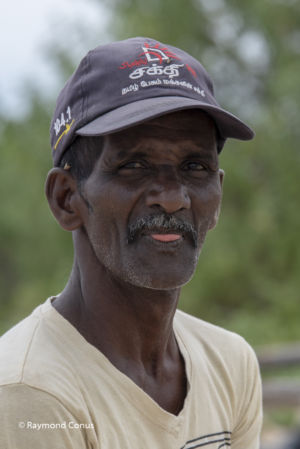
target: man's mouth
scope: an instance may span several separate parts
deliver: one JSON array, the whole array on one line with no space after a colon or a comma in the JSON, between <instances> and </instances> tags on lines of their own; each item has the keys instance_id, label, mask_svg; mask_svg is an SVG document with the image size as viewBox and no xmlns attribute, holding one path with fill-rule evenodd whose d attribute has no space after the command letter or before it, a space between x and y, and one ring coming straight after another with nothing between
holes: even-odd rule
<instances>
[{"instance_id":1,"label":"man's mouth","mask_svg":"<svg viewBox=\"0 0 300 449\"><path fill-rule=\"evenodd\" d=\"M162 242L173 242L178 240L181 239L182 236L179 234L150 234L153 239Z\"/></svg>"},{"instance_id":2,"label":"man's mouth","mask_svg":"<svg viewBox=\"0 0 300 449\"><path fill-rule=\"evenodd\" d=\"M130 225L128 235L128 243L134 242L138 236L147 236L152 239L152 241L160 242L165 244L175 242L179 243L187 237L191 240L194 246L197 247L197 233L194 227L189 223L171 215L162 214L157 216L150 216L138 219L134 224Z\"/></svg>"}]
</instances>

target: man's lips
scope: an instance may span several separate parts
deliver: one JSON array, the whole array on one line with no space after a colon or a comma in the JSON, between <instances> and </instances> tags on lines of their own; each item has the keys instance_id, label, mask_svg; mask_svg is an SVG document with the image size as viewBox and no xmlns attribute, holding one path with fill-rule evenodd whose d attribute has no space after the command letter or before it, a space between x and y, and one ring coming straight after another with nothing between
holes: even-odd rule
<instances>
[{"instance_id":1,"label":"man's lips","mask_svg":"<svg viewBox=\"0 0 300 449\"><path fill-rule=\"evenodd\" d=\"M150 234L153 239L158 241L165 242L172 242L178 240L182 237L180 234Z\"/></svg>"},{"instance_id":2,"label":"man's lips","mask_svg":"<svg viewBox=\"0 0 300 449\"><path fill-rule=\"evenodd\" d=\"M139 218L128 227L128 243L130 244L136 241L140 237L145 237L153 242L170 244L170 247L176 245L178 246L182 241L186 239L191 241L194 247L197 247L197 240L198 238L196 229L191 223L186 220L181 219L174 216L163 213L159 215L153 215Z\"/></svg>"}]
</instances>

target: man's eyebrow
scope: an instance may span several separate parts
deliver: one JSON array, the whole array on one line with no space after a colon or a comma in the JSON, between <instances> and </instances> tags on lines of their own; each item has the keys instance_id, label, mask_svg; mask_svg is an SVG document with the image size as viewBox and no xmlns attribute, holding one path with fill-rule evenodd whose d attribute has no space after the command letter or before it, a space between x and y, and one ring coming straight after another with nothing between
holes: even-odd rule
<instances>
[{"instance_id":1,"label":"man's eyebrow","mask_svg":"<svg viewBox=\"0 0 300 449\"><path fill-rule=\"evenodd\" d=\"M124 150L119 150L116 154L116 160L122 160L127 159L132 157L141 159L146 158L150 158L153 153L153 149L150 147L144 147L143 151L136 148L132 148ZM189 158L199 158L203 159L204 158L210 160L214 160L214 152L210 149L206 149L202 147L198 149L193 149L188 146L182 149L182 159ZM167 151L167 148L164 150Z\"/></svg>"},{"instance_id":2,"label":"man's eyebrow","mask_svg":"<svg viewBox=\"0 0 300 449\"><path fill-rule=\"evenodd\" d=\"M184 152L183 155L184 157L201 158L211 159L214 160L215 158L215 153L214 148L208 147L203 146L205 145L196 145L195 147L195 144L191 145L188 144L182 147Z\"/></svg>"},{"instance_id":3,"label":"man's eyebrow","mask_svg":"<svg viewBox=\"0 0 300 449\"><path fill-rule=\"evenodd\" d=\"M119 160L126 159L133 156L137 158L143 158L149 156L150 153L151 155L151 149L144 151L139 150L135 148L131 148L129 149L123 150L119 150L116 154L116 158Z\"/></svg>"},{"instance_id":4,"label":"man's eyebrow","mask_svg":"<svg viewBox=\"0 0 300 449\"><path fill-rule=\"evenodd\" d=\"M196 150L186 149L185 154L184 152L184 157L201 158L206 157L213 158L213 152L210 150L205 150L202 148L198 150Z\"/></svg>"}]
</instances>

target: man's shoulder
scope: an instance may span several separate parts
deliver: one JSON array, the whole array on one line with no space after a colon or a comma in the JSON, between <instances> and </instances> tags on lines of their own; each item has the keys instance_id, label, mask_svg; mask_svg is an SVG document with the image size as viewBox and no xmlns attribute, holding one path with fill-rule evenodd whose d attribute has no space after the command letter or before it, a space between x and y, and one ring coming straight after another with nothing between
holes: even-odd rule
<instances>
[{"instance_id":1,"label":"man's shoulder","mask_svg":"<svg viewBox=\"0 0 300 449\"><path fill-rule=\"evenodd\" d=\"M52 392L55 383L62 383L64 378L65 369L66 365L71 365L71 363L65 356L63 352L64 341L60 326L56 322L55 317L55 313L49 299L47 301L36 308L32 313L9 330L0 338L0 385L23 384ZM70 376L71 371L67 370Z\"/></svg>"},{"instance_id":2,"label":"man's shoulder","mask_svg":"<svg viewBox=\"0 0 300 449\"><path fill-rule=\"evenodd\" d=\"M31 403L45 404L45 407L54 408L65 413L65 409L69 410L72 415L77 416L84 414L85 406L82 400L82 395L77 393L84 384L78 380L78 365L82 364L82 349L78 351L76 336L77 332L53 307L49 298L46 302L37 307L32 313L4 334L0 339L0 392L2 409L12 402L16 404L9 409L14 411L19 400L25 410L27 402L31 411Z\"/></svg>"},{"instance_id":3,"label":"man's shoulder","mask_svg":"<svg viewBox=\"0 0 300 449\"><path fill-rule=\"evenodd\" d=\"M256 357L253 349L245 339L240 335L234 332L213 324L191 315L180 310L177 310L175 321L175 325L188 341L188 344L194 348L201 347L205 352L224 359L231 360L234 358L238 358L242 361L250 358L255 362Z\"/></svg>"},{"instance_id":4,"label":"man's shoulder","mask_svg":"<svg viewBox=\"0 0 300 449\"><path fill-rule=\"evenodd\" d=\"M177 308L175 319L179 324L180 326L189 328L191 332L199 333L203 336L209 334L210 339L212 337L223 339L224 338L232 340L243 340L243 337L236 333L220 326L201 319L201 318L195 316L185 312Z\"/></svg>"},{"instance_id":5,"label":"man's shoulder","mask_svg":"<svg viewBox=\"0 0 300 449\"><path fill-rule=\"evenodd\" d=\"M26 358L30 349L40 322L40 310L41 306L38 306L31 314L15 325L0 337L0 385L20 382L22 378L24 366L26 362Z\"/></svg>"}]
</instances>

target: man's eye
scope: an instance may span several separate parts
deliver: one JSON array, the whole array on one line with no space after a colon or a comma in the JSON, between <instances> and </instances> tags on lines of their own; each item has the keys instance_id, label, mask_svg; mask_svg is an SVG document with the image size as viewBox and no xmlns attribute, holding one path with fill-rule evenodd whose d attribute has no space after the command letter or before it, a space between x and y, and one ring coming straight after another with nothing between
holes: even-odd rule
<instances>
[{"instance_id":1,"label":"man's eye","mask_svg":"<svg viewBox=\"0 0 300 449\"><path fill-rule=\"evenodd\" d=\"M186 162L183 167L184 170L201 171L205 170L206 169L203 165L202 163L196 161L192 161L190 162Z\"/></svg>"},{"instance_id":2,"label":"man's eye","mask_svg":"<svg viewBox=\"0 0 300 449\"><path fill-rule=\"evenodd\" d=\"M141 169L145 168L145 164L139 161L131 161L125 164L120 167L122 169Z\"/></svg>"}]
</instances>

